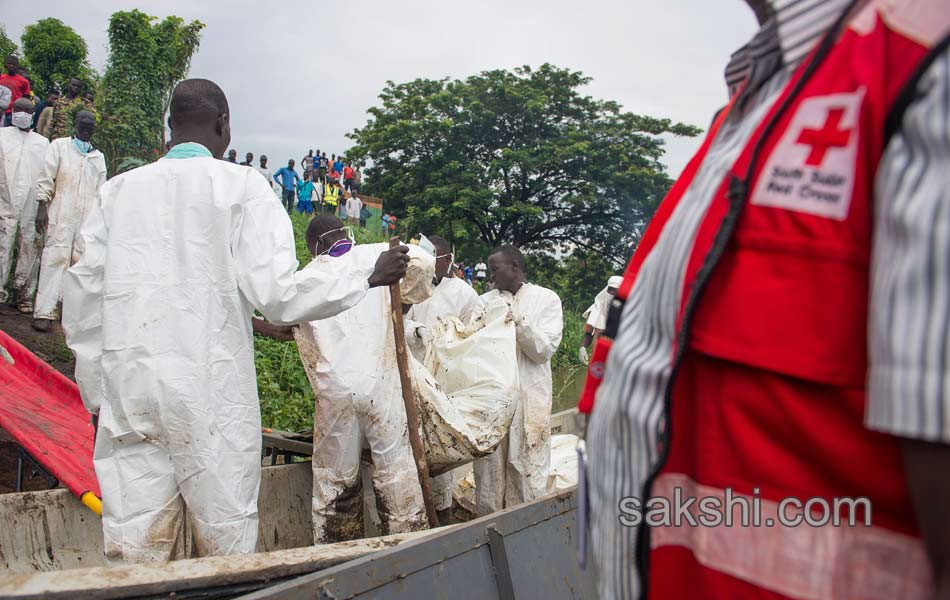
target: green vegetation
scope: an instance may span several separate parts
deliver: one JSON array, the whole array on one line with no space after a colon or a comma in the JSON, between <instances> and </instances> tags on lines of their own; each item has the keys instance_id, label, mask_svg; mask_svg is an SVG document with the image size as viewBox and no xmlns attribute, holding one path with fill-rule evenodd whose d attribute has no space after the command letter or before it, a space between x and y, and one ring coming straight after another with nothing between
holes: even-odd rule
<instances>
[{"instance_id":1,"label":"green vegetation","mask_svg":"<svg viewBox=\"0 0 950 600\"><path fill-rule=\"evenodd\" d=\"M165 119L172 91L177 83L186 77L193 57L198 48L204 24L198 21L186 22L176 15L160 19L137 10L113 12L108 23L109 56L105 72L100 75L88 64L88 43L69 26L54 18L43 19L25 28L21 38L22 51L21 62L29 71L34 83L34 93L43 98L55 88L64 89L71 77L78 77L95 95L95 107L101 121L93 139L105 156L110 176L155 160L165 151ZM17 49L0 25L0 60Z\"/></svg>"},{"instance_id":2,"label":"green vegetation","mask_svg":"<svg viewBox=\"0 0 950 600\"><path fill-rule=\"evenodd\" d=\"M88 62L88 49L86 41L70 27L56 18L46 18L26 27L21 37L24 63L29 71L33 82L33 93L41 98L45 98L58 84L62 87L73 77L80 79L86 87L94 86L98 77Z\"/></svg>"}]
</instances>

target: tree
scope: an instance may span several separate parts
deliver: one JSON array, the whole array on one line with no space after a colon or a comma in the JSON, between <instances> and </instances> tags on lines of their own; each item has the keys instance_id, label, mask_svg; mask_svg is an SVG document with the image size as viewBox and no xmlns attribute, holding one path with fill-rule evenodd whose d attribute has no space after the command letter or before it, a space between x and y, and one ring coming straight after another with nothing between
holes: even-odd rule
<instances>
[{"instance_id":1,"label":"tree","mask_svg":"<svg viewBox=\"0 0 950 600\"><path fill-rule=\"evenodd\" d=\"M347 156L369 159L367 192L387 198L387 208L421 231L444 231L461 245L511 243L529 250L589 250L619 262L625 260L636 237L671 183L659 160L663 153L662 133L690 136L700 133L695 127L622 111L619 104L582 95L578 89L591 81L581 73L546 64L535 70L525 66L512 71L492 70L461 80L418 80L401 84L389 82L379 96L382 105L371 108L368 124L349 135L357 143Z\"/></svg>"},{"instance_id":2,"label":"tree","mask_svg":"<svg viewBox=\"0 0 950 600\"><path fill-rule=\"evenodd\" d=\"M70 27L56 18L47 18L25 28L21 40L25 62L33 82L34 94L44 98L57 85L64 86L70 78L77 77L87 86L93 85L97 77L87 61L88 49L86 41Z\"/></svg>"},{"instance_id":3,"label":"tree","mask_svg":"<svg viewBox=\"0 0 950 600\"><path fill-rule=\"evenodd\" d=\"M105 116L96 137L106 156L110 173L115 173L120 163L137 164L124 159L153 160L162 153L165 143L165 118L171 94L176 84L186 77L193 56L200 44L200 32L206 26L198 21L187 22L176 16L170 16L161 21L138 10L115 12L110 19L108 31L110 46L110 55L96 102Z\"/></svg>"},{"instance_id":4,"label":"tree","mask_svg":"<svg viewBox=\"0 0 950 600\"><path fill-rule=\"evenodd\" d=\"M4 27L0 24L0 59L4 59L9 55L17 53L17 46L7 35Z\"/></svg>"}]
</instances>

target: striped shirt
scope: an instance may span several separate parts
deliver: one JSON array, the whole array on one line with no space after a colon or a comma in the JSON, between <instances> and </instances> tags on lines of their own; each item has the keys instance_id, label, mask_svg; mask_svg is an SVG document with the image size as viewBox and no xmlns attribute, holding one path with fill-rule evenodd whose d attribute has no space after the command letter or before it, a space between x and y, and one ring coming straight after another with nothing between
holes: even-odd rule
<instances>
[{"instance_id":1,"label":"striped shirt","mask_svg":"<svg viewBox=\"0 0 950 600\"><path fill-rule=\"evenodd\" d=\"M620 499L640 496L647 477L655 467L664 420L664 393L671 374L674 339L687 262L698 227L725 175L781 93L796 67L848 6L848 0L788 0L772 2L776 13L747 45L734 54L725 75L730 92L742 91L734 109L722 125L692 183L671 214L652 251L644 261L623 310L619 332L610 354L589 426L588 437L592 548L601 598L637 598L640 591L635 559L636 529L618 524ZM950 316L950 172L945 166L950 155L948 61L941 58L919 85L925 96L909 107L901 130L887 147L878 171L869 332L870 362L867 422L870 427L913 437L950 441L950 389L948 385L948 331Z\"/></svg>"}]
</instances>

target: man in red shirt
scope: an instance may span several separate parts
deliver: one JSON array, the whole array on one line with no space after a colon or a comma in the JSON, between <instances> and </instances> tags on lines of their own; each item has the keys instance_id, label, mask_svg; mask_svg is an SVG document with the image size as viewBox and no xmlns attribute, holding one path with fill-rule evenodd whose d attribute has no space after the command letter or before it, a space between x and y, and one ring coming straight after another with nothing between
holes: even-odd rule
<instances>
[{"instance_id":1,"label":"man in red shirt","mask_svg":"<svg viewBox=\"0 0 950 600\"><path fill-rule=\"evenodd\" d=\"M351 164L347 163L343 170L344 189L348 191L352 191L352 187L354 176L354 171Z\"/></svg>"},{"instance_id":2,"label":"man in red shirt","mask_svg":"<svg viewBox=\"0 0 950 600\"><path fill-rule=\"evenodd\" d=\"M8 105L4 107L4 115L3 126L8 126L11 124L12 112L12 105L21 97L31 95L29 80L16 72L20 69L18 57L15 55L10 55L5 60L5 65L6 73L0 75L0 85L3 85L10 89L12 93L10 101Z\"/></svg>"}]
</instances>

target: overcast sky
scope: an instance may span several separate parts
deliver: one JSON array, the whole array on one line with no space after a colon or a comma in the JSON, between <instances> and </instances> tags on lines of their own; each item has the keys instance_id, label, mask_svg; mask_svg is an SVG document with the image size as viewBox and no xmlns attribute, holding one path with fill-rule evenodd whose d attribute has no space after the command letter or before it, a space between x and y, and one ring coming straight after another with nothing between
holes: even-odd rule
<instances>
[{"instance_id":1,"label":"overcast sky","mask_svg":"<svg viewBox=\"0 0 950 600\"><path fill-rule=\"evenodd\" d=\"M704 128L727 97L722 73L730 54L752 36L756 28L752 13L741 0L367 0L262 2L211 0L146 0L135 2L92 0L47 0L18 11L6 10L1 18L9 36L18 43L24 27L44 17L58 17L88 41L92 66L101 71L107 59L107 22L112 12L137 8L160 18L173 14L207 24L189 75L215 80L228 95L232 116L232 143L242 160L246 151L268 154L272 168L300 158L311 148L338 153L350 147L345 134L367 123L366 109L377 103L377 96L387 80L402 82L418 78L465 77L483 70L549 63L582 71L594 79L585 91L594 97L618 101L629 111L686 122ZM669 140L665 162L676 177L698 145L698 140Z\"/></svg>"}]
</instances>

